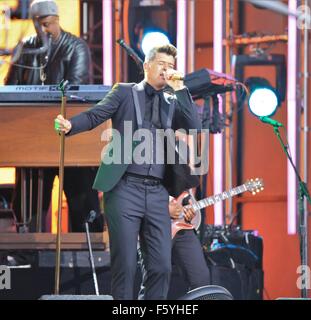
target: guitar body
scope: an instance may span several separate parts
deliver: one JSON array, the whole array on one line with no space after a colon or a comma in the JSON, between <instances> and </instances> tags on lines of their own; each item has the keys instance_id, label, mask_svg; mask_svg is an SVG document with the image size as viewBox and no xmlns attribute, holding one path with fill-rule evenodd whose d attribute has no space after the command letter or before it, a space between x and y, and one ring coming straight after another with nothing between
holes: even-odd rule
<instances>
[{"instance_id":1,"label":"guitar body","mask_svg":"<svg viewBox=\"0 0 311 320\"><path fill-rule=\"evenodd\" d=\"M179 218L172 220L172 239L179 230L186 229L198 229L201 223L201 214L200 209L213 205L219 201L223 201L227 199L247 191L251 192L254 195L263 190L264 188L263 180L258 178L254 179L247 180L244 184L221 193L216 195L212 196L196 201L190 192L186 191L181 194L176 200L179 204L185 207L191 207L195 210L196 214L190 223L184 220L183 212L181 212ZM191 196L192 203L188 205L183 203L183 198Z\"/></svg>"},{"instance_id":2,"label":"guitar body","mask_svg":"<svg viewBox=\"0 0 311 320\"><path fill-rule=\"evenodd\" d=\"M191 222L191 223L185 221L184 216L183 218L183 213L181 213L180 218L172 220L171 229L173 239L177 232L183 229L188 229L186 230L194 229L198 229L201 223L201 212L198 210L195 215ZM176 200L178 204L183 205L183 199L189 196L189 192L183 192Z\"/></svg>"}]
</instances>

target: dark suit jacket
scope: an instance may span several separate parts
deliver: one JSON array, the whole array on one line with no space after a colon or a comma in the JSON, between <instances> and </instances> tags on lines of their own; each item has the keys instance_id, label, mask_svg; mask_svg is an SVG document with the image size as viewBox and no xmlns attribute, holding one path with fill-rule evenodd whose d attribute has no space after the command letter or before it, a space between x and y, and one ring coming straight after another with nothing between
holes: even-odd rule
<instances>
[{"instance_id":1,"label":"dark suit jacket","mask_svg":"<svg viewBox=\"0 0 311 320\"><path fill-rule=\"evenodd\" d=\"M138 129L144 118L145 106L145 100L144 81L138 84L130 83L129 84L121 83L115 85L105 98L92 108L70 119L72 126L69 136L81 132L92 129L109 119L112 119L112 127L117 130L124 138L124 121L132 121L134 130ZM201 125L196 108L187 89L175 92L175 96L163 93L161 108L161 120L163 129L171 128L175 130L182 128L186 130L193 129L200 129ZM93 187L98 190L105 192L109 191L118 183L128 166L122 158L122 164L106 164L105 159L101 164L96 176ZM171 172L166 172L164 183L170 193L176 196L175 192L171 193L170 188L179 182L175 181L175 177L182 176L184 171L186 173L191 170L185 165L179 165L180 169L173 166L167 166ZM186 179L192 186L185 185L185 189L192 187L198 184L198 179ZM112 139L112 145L116 139ZM111 150L111 147L106 150ZM110 155L106 154L105 157Z\"/></svg>"}]
</instances>

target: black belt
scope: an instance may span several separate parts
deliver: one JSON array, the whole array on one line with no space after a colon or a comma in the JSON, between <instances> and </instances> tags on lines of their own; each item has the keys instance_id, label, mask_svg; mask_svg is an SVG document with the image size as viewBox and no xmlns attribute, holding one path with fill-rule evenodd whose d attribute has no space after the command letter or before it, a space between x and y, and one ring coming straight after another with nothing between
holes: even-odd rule
<instances>
[{"instance_id":1,"label":"black belt","mask_svg":"<svg viewBox=\"0 0 311 320\"><path fill-rule=\"evenodd\" d=\"M136 182L141 183L145 185L149 185L154 186L162 184L162 180L159 178L151 176L146 176L133 173L125 173L122 178L126 180Z\"/></svg>"}]
</instances>

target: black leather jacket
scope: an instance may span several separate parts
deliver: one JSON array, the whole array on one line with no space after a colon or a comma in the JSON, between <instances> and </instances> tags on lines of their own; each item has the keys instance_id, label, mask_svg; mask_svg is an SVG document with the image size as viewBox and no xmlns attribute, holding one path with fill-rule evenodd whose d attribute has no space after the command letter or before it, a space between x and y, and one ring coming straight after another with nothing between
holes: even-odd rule
<instances>
[{"instance_id":1,"label":"black leather jacket","mask_svg":"<svg viewBox=\"0 0 311 320\"><path fill-rule=\"evenodd\" d=\"M50 54L44 72L46 75L46 79L43 84L59 84L63 79L69 81L69 84L90 84L90 73L91 61L89 49L86 43L81 39L67 32L62 31L60 38ZM22 54L16 64L26 66L36 67L38 69L30 69L20 66L13 65L8 72L5 83L9 85L37 85L42 84L39 67L47 61L44 60L47 53L34 55ZM38 48L42 46L41 41L38 36L32 36L25 41L24 48Z\"/></svg>"}]
</instances>

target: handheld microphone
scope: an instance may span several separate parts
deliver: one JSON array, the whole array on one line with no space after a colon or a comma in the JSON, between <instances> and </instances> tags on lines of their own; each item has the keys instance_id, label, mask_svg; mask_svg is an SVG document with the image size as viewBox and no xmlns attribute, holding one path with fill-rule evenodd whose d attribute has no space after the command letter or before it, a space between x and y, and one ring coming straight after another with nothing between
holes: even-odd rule
<instances>
[{"instance_id":1,"label":"handheld microphone","mask_svg":"<svg viewBox=\"0 0 311 320\"><path fill-rule=\"evenodd\" d=\"M143 62L142 60L133 49L126 44L123 39L119 38L121 39L116 40L116 41L121 47L125 49L125 50L128 54L135 62L137 64L141 71L143 71Z\"/></svg>"},{"instance_id":2,"label":"handheld microphone","mask_svg":"<svg viewBox=\"0 0 311 320\"><path fill-rule=\"evenodd\" d=\"M171 80L175 80L173 81L178 80L183 81L184 80L184 76L176 74L172 75L173 76L169 79Z\"/></svg>"},{"instance_id":3,"label":"handheld microphone","mask_svg":"<svg viewBox=\"0 0 311 320\"><path fill-rule=\"evenodd\" d=\"M266 116L262 116L258 118L260 119L260 120L265 123L272 125L274 127L284 127L284 125L276 120L270 118Z\"/></svg>"}]
</instances>

